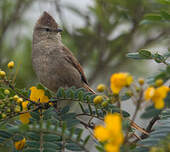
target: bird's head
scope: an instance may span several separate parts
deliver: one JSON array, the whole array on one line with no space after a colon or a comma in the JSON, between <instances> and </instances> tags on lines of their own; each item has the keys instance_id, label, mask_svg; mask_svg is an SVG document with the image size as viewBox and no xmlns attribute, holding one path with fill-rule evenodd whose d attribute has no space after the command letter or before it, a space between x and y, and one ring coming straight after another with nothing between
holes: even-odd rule
<instances>
[{"instance_id":1,"label":"bird's head","mask_svg":"<svg viewBox=\"0 0 170 152\"><path fill-rule=\"evenodd\" d=\"M37 22L34 28L34 31L33 36L35 40L36 38L36 41L40 41L51 40L57 41L59 40L60 42L61 38L60 32L62 32L62 31L58 26L58 25L51 15L50 16L47 12L43 12L42 17L41 15Z\"/></svg>"}]
</instances>

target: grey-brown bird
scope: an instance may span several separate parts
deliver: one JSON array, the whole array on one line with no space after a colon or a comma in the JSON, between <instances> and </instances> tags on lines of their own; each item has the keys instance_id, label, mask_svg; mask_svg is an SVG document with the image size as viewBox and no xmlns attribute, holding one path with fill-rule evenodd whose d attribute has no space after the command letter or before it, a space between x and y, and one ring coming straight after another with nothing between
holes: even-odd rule
<instances>
[{"instance_id":1,"label":"grey-brown bird","mask_svg":"<svg viewBox=\"0 0 170 152\"><path fill-rule=\"evenodd\" d=\"M58 88L62 87L64 88L68 88L74 86L77 88L81 88L82 87L89 91L94 92L88 85L88 83L82 68L78 61L74 56L70 50L62 43L61 36L60 32L62 31L58 26L58 25L51 15L50 15L46 12L44 12L40 18L38 20L34 28L33 37L32 59L32 61L33 67L38 78L41 83L52 91L57 93Z\"/></svg>"}]
</instances>

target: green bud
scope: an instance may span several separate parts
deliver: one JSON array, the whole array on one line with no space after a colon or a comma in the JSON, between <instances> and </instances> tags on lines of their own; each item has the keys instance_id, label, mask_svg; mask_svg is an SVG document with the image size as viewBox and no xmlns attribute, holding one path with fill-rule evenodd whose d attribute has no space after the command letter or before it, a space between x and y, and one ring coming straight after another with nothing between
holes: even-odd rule
<instances>
[{"instance_id":1,"label":"green bud","mask_svg":"<svg viewBox=\"0 0 170 152\"><path fill-rule=\"evenodd\" d=\"M17 113L21 111L21 107L20 106L16 106L15 109L16 114Z\"/></svg>"},{"instance_id":2,"label":"green bud","mask_svg":"<svg viewBox=\"0 0 170 152\"><path fill-rule=\"evenodd\" d=\"M105 102L102 102L101 106L102 104L102 107L106 107L108 105L108 101L103 101Z\"/></svg>"},{"instance_id":3,"label":"green bud","mask_svg":"<svg viewBox=\"0 0 170 152\"><path fill-rule=\"evenodd\" d=\"M4 92L4 94L9 95L10 93L11 92L7 89L5 89Z\"/></svg>"},{"instance_id":4,"label":"green bud","mask_svg":"<svg viewBox=\"0 0 170 152\"><path fill-rule=\"evenodd\" d=\"M2 117L3 119L7 117L8 116L4 113L2 113Z\"/></svg>"}]
</instances>

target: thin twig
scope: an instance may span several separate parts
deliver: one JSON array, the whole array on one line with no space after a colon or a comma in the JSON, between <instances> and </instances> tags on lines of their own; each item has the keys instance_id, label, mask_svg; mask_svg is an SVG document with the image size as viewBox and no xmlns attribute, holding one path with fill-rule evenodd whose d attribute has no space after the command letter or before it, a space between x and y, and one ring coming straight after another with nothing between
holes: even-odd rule
<instances>
[{"instance_id":1,"label":"thin twig","mask_svg":"<svg viewBox=\"0 0 170 152\"><path fill-rule=\"evenodd\" d=\"M95 126L85 122L80 119L78 119L82 125L86 128L89 128L93 130L95 127Z\"/></svg>"},{"instance_id":2,"label":"thin twig","mask_svg":"<svg viewBox=\"0 0 170 152\"><path fill-rule=\"evenodd\" d=\"M151 120L148 125L146 129L146 130L148 133L152 132L152 128L156 121L160 119L160 118L161 117L157 116L152 119ZM143 133L140 137L142 139L144 139L148 137L150 135L147 135ZM136 139L136 140L132 142L135 143L139 141L139 139Z\"/></svg>"},{"instance_id":3,"label":"thin twig","mask_svg":"<svg viewBox=\"0 0 170 152\"><path fill-rule=\"evenodd\" d=\"M93 115L85 113L80 113L82 114L77 114L76 117L81 116L89 116L89 117L93 116L93 117L103 121L104 119L95 115Z\"/></svg>"},{"instance_id":4,"label":"thin twig","mask_svg":"<svg viewBox=\"0 0 170 152\"><path fill-rule=\"evenodd\" d=\"M136 108L131 121L130 124L130 126L128 128L126 133L124 142L127 142L130 130L131 126L132 126L135 119L140 108L141 102L143 95L143 90L141 90L139 94L139 97L136 102L137 103Z\"/></svg>"}]
</instances>

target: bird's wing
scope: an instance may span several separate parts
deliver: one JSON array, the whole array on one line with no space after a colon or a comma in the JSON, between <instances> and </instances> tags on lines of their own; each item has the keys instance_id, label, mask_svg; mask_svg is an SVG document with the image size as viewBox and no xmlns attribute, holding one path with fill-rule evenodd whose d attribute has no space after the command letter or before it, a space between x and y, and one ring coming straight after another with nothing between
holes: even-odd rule
<instances>
[{"instance_id":1,"label":"bird's wing","mask_svg":"<svg viewBox=\"0 0 170 152\"><path fill-rule=\"evenodd\" d=\"M88 83L83 70L80 64L77 60L69 50L67 47L63 46L63 51L67 53L64 54L67 54L65 57L66 60L76 68L79 72L81 76L82 81L86 84L88 84Z\"/></svg>"}]
</instances>

